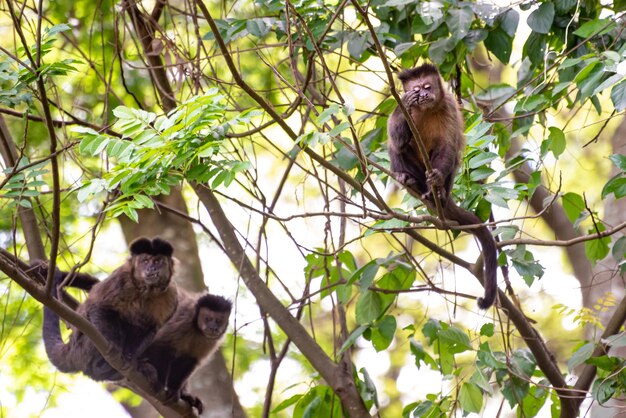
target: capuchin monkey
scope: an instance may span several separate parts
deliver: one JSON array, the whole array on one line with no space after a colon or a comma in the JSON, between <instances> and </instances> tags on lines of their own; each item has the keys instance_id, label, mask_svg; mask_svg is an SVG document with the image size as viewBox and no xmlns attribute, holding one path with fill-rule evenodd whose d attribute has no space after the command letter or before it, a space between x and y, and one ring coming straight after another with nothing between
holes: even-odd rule
<instances>
[{"instance_id":1,"label":"capuchin monkey","mask_svg":"<svg viewBox=\"0 0 626 418\"><path fill-rule=\"evenodd\" d=\"M136 364L138 357L152 342L156 333L175 312L178 300L176 287L171 281L173 273L173 248L169 242L158 238L151 240L142 237L130 244L131 257L107 278L100 282L86 274L77 274L74 286L87 290L91 289L84 303L78 307L77 312L86 317L113 346L119 350L125 361ZM61 336L58 316L50 309L44 306L43 337L46 351L50 360L61 372L70 373L81 372L97 381L107 380L112 381L120 380L123 376L107 363L88 337L73 326L68 343L64 343ZM52 291L53 297L57 297L57 287L67 274L56 269ZM39 265L39 270L44 276L47 272L45 265Z\"/></svg>"},{"instance_id":2,"label":"capuchin monkey","mask_svg":"<svg viewBox=\"0 0 626 418\"><path fill-rule=\"evenodd\" d=\"M421 199L430 208L436 206L432 190L436 186L445 218L453 220L462 225L474 225L483 223L476 215L457 206L450 197L453 182L465 148L464 123L459 107L453 97L445 91L439 72L435 66L427 64L400 72L399 78L403 85L404 91L402 102L419 133L420 138L428 154L432 171L427 172L408 124L398 106L391 115L388 121L389 152L392 171L398 181L405 186L411 194ZM494 303L497 292L497 249L495 240L486 226L469 230L481 243L485 268L484 283L485 290L484 297L478 299L478 306L482 309L486 309Z\"/></svg>"},{"instance_id":3,"label":"capuchin monkey","mask_svg":"<svg viewBox=\"0 0 626 418\"><path fill-rule=\"evenodd\" d=\"M186 388L188 380L194 371L204 363L219 347L227 327L232 305L230 301L220 296L209 294L205 294L201 296L193 296L185 292L179 291L178 306L174 314L158 332L153 342L142 355L139 361L143 363L142 370L153 370L145 375L153 385L156 392L164 390L170 401L174 402L181 398L197 409L200 415L203 411L203 405L200 399L188 393Z\"/></svg>"}]
</instances>

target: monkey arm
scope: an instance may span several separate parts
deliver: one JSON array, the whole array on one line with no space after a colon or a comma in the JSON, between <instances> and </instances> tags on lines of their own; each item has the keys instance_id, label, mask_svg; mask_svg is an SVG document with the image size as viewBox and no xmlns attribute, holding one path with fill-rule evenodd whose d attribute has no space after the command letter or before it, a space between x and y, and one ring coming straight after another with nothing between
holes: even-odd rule
<instances>
[{"instance_id":1,"label":"monkey arm","mask_svg":"<svg viewBox=\"0 0 626 418\"><path fill-rule=\"evenodd\" d=\"M121 352L123 348L125 339L122 331L122 321L118 312L110 308L97 304L93 304L86 309L85 308L87 318L100 332L113 346Z\"/></svg>"},{"instance_id":2,"label":"monkey arm","mask_svg":"<svg viewBox=\"0 0 626 418\"><path fill-rule=\"evenodd\" d=\"M418 157L418 153L413 142L413 137L408 124L397 107L390 117L388 125L388 131L389 143L388 152L390 157L391 169L397 179L401 184L417 193L418 197L428 192L425 172Z\"/></svg>"},{"instance_id":3,"label":"monkey arm","mask_svg":"<svg viewBox=\"0 0 626 418\"><path fill-rule=\"evenodd\" d=\"M439 195L441 199L446 200L450 193L456 172L458 161L458 155L447 140L442 139L437 141L438 147L433 150L431 154L431 159L432 173L427 174L427 182L430 189L434 186L444 189L439 191Z\"/></svg>"}]
</instances>

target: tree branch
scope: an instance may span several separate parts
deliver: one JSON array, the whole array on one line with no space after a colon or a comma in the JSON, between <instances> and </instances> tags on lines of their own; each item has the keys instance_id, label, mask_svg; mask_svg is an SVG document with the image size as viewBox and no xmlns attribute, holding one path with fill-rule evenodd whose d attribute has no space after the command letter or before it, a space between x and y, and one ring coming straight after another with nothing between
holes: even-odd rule
<instances>
[{"instance_id":1,"label":"tree branch","mask_svg":"<svg viewBox=\"0 0 626 418\"><path fill-rule=\"evenodd\" d=\"M357 389L350 370L346 370L333 363L327 355L318 344L306 331L297 319L293 317L290 313L270 290L261 278L236 237L234 228L226 216L219 202L211 190L201 185L193 183L192 186L201 202L208 212L220 236L227 255L240 274L245 284L252 293L263 311L268 313L333 389L340 398L350 417L355 418L371 417L366 409Z\"/></svg>"}]
</instances>

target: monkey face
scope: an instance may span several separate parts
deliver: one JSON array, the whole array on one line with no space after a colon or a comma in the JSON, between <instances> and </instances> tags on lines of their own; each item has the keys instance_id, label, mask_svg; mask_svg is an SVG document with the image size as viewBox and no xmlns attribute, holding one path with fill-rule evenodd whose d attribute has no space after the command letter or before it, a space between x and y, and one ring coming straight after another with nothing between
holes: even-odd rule
<instances>
[{"instance_id":1,"label":"monkey face","mask_svg":"<svg viewBox=\"0 0 626 418\"><path fill-rule=\"evenodd\" d=\"M133 257L133 275L136 280L150 288L163 291L168 287L171 280L172 272L172 263L171 258L163 255L158 255L140 254Z\"/></svg>"},{"instance_id":2,"label":"monkey face","mask_svg":"<svg viewBox=\"0 0 626 418\"><path fill-rule=\"evenodd\" d=\"M202 333L209 339L218 339L223 335L227 328L230 311L226 312L216 312L206 307L201 307L198 312L197 319L197 326Z\"/></svg>"},{"instance_id":3,"label":"monkey face","mask_svg":"<svg viewBox=\"0 0 626 418\"><path fill-rule=\"evenodd\" d=\"M424 109L428 109L432 107L437 103L439 96L439 87L438 80L436 80L431 77L424 77L405 81L404 86L405 92L405 106L412 107L418 107Z\"/></svg>"}]
</instances>

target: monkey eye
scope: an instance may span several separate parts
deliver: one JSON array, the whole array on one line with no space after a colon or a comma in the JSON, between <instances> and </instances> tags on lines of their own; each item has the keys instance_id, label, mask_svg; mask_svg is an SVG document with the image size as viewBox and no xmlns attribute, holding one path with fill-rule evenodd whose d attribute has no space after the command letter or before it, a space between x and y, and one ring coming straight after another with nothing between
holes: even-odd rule
<instances>
[{"instance_id":1,"label":"monkey eye","mask_svg":"<svg viewBox=\"0 0 626 418\"><path fill-rule=\"evenodd\" d=\"M431 89L431 85L430 84L426 84L425 86L424 84L424 88L425 90L429 90Z\"/></svg>"}]
</instances>

